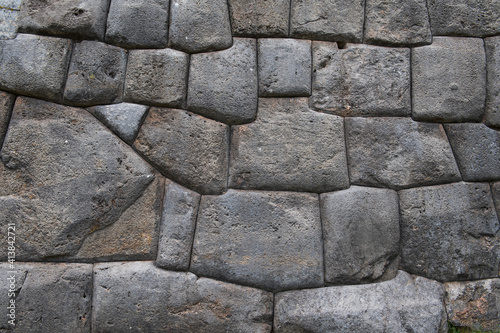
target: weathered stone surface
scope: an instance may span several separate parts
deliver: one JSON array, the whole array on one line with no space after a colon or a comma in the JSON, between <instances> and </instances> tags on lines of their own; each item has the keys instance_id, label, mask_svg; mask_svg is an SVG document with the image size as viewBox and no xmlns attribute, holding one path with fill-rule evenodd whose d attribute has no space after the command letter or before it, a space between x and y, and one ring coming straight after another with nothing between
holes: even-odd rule
<instances>
[{"instance_id":1,"label":"weathered stone surface","mask_svg":"<svg viewBox=\"0 0 500 333\"><path fill-rule=\"evenodd\" d=\"M445 302L449 320L454 326L464 327L468 327L483 331L496 331L500 330L500 279L488 279L488 280L465 282L455 282L445 283L446 293Z\"/></svg>"},{"instance_id":2,"label":"weathered stone surface","mask_svg":"<svg viewBox=\"0 0 500 333\"><path fill-rule=\"evenodd\" d=\"M443 281L479 279L497 277L500 260L500 239L499 222L496 215L488 184L480 183L457 183L445 185L416 188L400 191L401 227L401 243L402 249L401 260L402 268L412 273Z\"/></svg>"},{"instance_id":3,"label":"weathered stone surface","mask_svg":"<svg viewBox=\"0 0 500 333\"><path fill-rule=\"evenodd\" d=\"M157 105L161 106L180 107L184 106L186 95L186 83L188 71L189 56L182 52L171 49L164 49L160 50L133 50L129 53L126 77L124 99L127 102Z\"/></svg>"},{"instance_id":4,"label":"weathered stone surface","mask_svg":"<svg viewBox=\"0 0 500 333\"><path fill-rule=\"evenodd\" d=\"M364 42L372 44L377 44L395 46L416 46L420 45L431 44L432 38L427 7L426 0L366 0L366 13L364 33Z\"/></svg>"},{"instance_id":5,"label":"weathered stone surface","mask_svg":"<svg viewBox=\"0 0 500 333\"><path fill-rule=\"evenodd\" d=\"M486 68L485 53L482 39L474 38L448 37L435 37L431 45L416 48L412 49L412 64L413 118L422 121L451 122L480 121L484 112L486 93Z\"/></svg>"},{"instance_id":6,"label":"weathered stone surface","mask_svg":"<svg viewBox=\"0 0 500 333\"><path fill-rule=\"evenodd\" d=\"M50 37L38 36L26 34L19 34L16 39L10 40L0 40L0 88L9 91L20 94L58 101L62 96L70 56L71 46L71 40Z\"/></svg>"},{"instance_id":7,"label":"weathered stone surface","mask_svg":"<svg viewBox=\"0 0 500 333\"><path fill-rule=\"evenodd\" d=\"M2 91L0 91L0 148L3 144L4 138L8 127L11 114L15 99L15 96Z\"/></svg>"},{"instance_id":8,"label":"weathered stone surface","mask_svg":"<svg viewBox=\"0 0 500 333\"><path fill-rule=\"evenodd\" d=\"M125 74L127 55L123 49L99 42L91 41L82 41L75 44L70 64L64 92L64 99L66 103L82 106L117 103L122 100L123 85Z\"/></svg>"},{"instance_id":9,"label":"weathered stone surface","mask_svg":"<svg viewBox=\"0 0 500 333\"><path fill-rule=\"evenodd\" d=\"M378 333L387 332L416 332L421 333L434 332L447 333L446 314L443 304L444 289L442 285L434 281L419 277L412 276L400 270L395 279L388 281L374 284L353 286L331 287L308 290L289 291L277 294L275 298L275 305L274 332L348 332L357 333L374 332Z\"/></svg>"},{"instance_id":10,"label":"weathered stone surface","mask_svg":"<svg viewBox=\"0 0 500 333\"><path fill-rule=\"evenodd\" d=\"M199 116L183 110L172 109L152 108L140 130L133 146L169 178L191 189L203 194L219 194L226 190L228 161L228 139L229 129L227 125Z\"/></svg>"},{"instance_id":11,"label":"weathered stone surface","mask_svg":"<svg viewBox=\"0 0 500 333\"><path fill-rule=\"evenodd\" d=\"M288 96L309 96L311 93L311 41L288 39L259 39L258 46L259 90L260 96L273 96L277 97Z\"/></svg>"},{"instance_id":12,"label":"weathered stone surface","mask_svg":"<svg viewBox=\"0 0 500 333\"><path fill-rule=\"evenodd\" d=\"M397 258L399 251L399 210L397 193L392 190L353 186L347 190L323 194L321 196L321 214L323 226L323 230L325 265L325 283L340 284L355 284L392 279L397 275Z\"/></svg>"},{"instance_id":13,"label":"weathered stone surface","mask_svg":"<svg viewBox=\"0 0 500 333\"><path fill-rule=\"evenodd\" d=\"M118 45L127 48L165 48L168 44L168 32L169 0L136 0L132 1L124 0L111 0L107 21L106 38L107 43Z\"/></svg>"},{"instance_id":14,"label":"weathered stone surface","mask_svg":"<svg viewBox=\"0 0 500 333\"><path fill-rule=\"evenodd\" d=\"M347 153L349 163L350 179L352 184L400 189L415 186L429 185L457 181L461 179L453 154L442 125L415 122L407 118L345 118Z\"/></svg>"},{"instance_id":15,"label":"weathered stone surface","mask_svg":"<svg viewBox=\"0 0 500 333\"><path fill-rule=\"evenodd\" d=\"M84 1L72 0L23 0L21 7L19 21L19 31L38 34L44 34L75 38L76 39L93 39L104 40L104 36L106 25L107 12L109 7L109 0L88 0Z\"/></svg>"},{"instance_id":16,"label":"weathered stone surface","mask_svg":"<svg viewBox=\"0 0 500 333\"><path fill-rule=\"evenodd\" d=\"M229 182L230 188L249 189L303 191L321 193L349 187L349 181L344 141L344 129L342 117L315 112L309 109L306 98L274 98L272 99L260 99L257 121L247 125L235 126L232 133L231 148L231 160Z\"/></svg>"},{"instance_id":17,"label":"weathered stone surface","mask_svg":"<svg viewBox=\"0 0 500 333\"><path fill-rule=\"evenodd\" d=\"M0 40L9 39L14 39L17 34L18 25L19 11L3 7L0 4Z\"/></svg>"},{"instance_id":18,"label":"weathered stone surface","mask_svg":"<svg viewBox=\"0 0 500 333\"><path fill-rule=\"evenodd\" d=\"M200 199L200 195L181 186L172 182L168 181L165 188L165 196L160 231L158 249L158 255L154 265L164 268L174 270L187 270L189 266L197 215Z\"/></svg>"},{"instance_id":19,"label":"weathered stone surface","mask_svg":"<svg viewBox=\"0 0 500 333\"><path fill-rule=\"evenodd\" d=\"M491 184L491 188L493 196L494 203L496 208L497 216L499 219L500 221L500 182L495 183Z\"/></svg>"},{"instance_id":20,"label":"weathered stone surface","mask_svg":"<svg viewBox=\"0 0 500 333\"><path fill-rule=\"evenodd\" d=\"M92 265L83 264L19 263L14 264L16 273L14 273L16 281L15 316L16 314L15 326L8 324L6 312L8 301L7 279L11 274L7 271L11 270L7 263L0 263L0 275L3 281L1 291L2 309L0 323L0 331L5 332L27 333L36 332L65 332L86 333L90 332L90 325L92 294Z\"/></svg>"},{"instance_id":21,"label":"weathered stone surface","mask_svg":"<svg viewBox=\"0 0 500 333\"><path fill-rule=\"evenodd\" d=\"M231 19L233 35L247 37L288 37L290 0L228 0L231 15Z\"/></svg>"},{"instance_id":22,"label":"weathered stone surface","mask_svg":"<svg viewBox=\"0 0 500 333\"><path fill-rule=\"evenodd\" d=\"M6 8L16 10L20 10L21 6L22 0L0 0L0 6Z\"/></svg>"},{"instance_id":23,"label":"weathered stone surface","mask_svg":"<svg viewBox=\"0 0 500 333\"><path fill-rule=\"evenodd\" d=\"M302 193L276 192L258 192L229 190L226 194L219 196L202 196L194 240L192 260L190 270L196 274L272 291L302 288L318 287L323 285L323 256L320 215L317 195Z\"/></svg>"},{"instance_id":24,"label":"weathered stone surface","mask_svg":"<svg viewBox=\"0 0 500 333\"><path fill-rule=\"evenodd\" d=\"M344 116L407 116L411 113L410 90L410 53L409 49L377 47L366 45L355 45L347 44L346 49L339 49L336 43L320 42L313 42L313 75L311 104L315 109Z\"/></svg>"},{"instance_id":25,"label":"weathered stone surface","mask_svg":"<svg viewBox=\"0 0 500 333\"><path fill-rule=\"evenodd\" d=\"M252 39L235 38L233 46L227 50L204 54L191 55L188 89L188 109L214 119L230 124L239 124L253 121L257 111L258 93L256 41Z\"/></svg>"},{"instance_id":26,"label":"weathered stone surface","mask_svg":"<svg viewBox=\"0 0 500 333\"><path fill-rule=\"evenodd\" d=\"M488 126L500 128L500 37L485 38L485 45L487 61L487 88L486 107L484 121Z\"/></svg>"},{"instance_id":27,"label":"weathered stone surface","mask_svg":"<svg viewBox=\"0 0 500 333\"><path fill-rule=\"evenodd\" d=\"M232 44L231 26L227 0L173 0L171 3L169 42L169 46L189 53L204 52L220 50L229 48Z\"/></svg>"},{"instance_id":28,"label":"weathered stone surface","mask_svg":"<svg viewBox=\"0 0 500 333\"><path fill-rule=\"evenodd\" d=\"M94 274L94 295L92 325L93 330L97 332L123 332L131 330L135 332L166 332L173 333L196 332L223 332L262 333L271 331L273 295L264 291L199 277L191 273L171 272L154 267L151 262L133 262L129 263L110 263L96 264Z\"/></svg>"}]
</instances>

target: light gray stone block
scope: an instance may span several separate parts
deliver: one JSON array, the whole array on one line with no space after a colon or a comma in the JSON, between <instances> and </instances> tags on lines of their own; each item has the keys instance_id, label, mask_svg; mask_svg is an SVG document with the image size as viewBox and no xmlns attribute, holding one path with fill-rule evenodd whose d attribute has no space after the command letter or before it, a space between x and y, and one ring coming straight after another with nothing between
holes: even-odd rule
<instances>
[{"instance_id":1,"label":"light gray stone block","mask_svg":"<svg viewBox=\"0 0 500 333\"><path fill-rule=\"evenodd\" d=\"M489 126L497 128L500 128L500 36L498 37L485 38L485 45L487 61L487 87L486 108L484 118L484 123Z\"/></svg>"},{"instance_id":2,"label":"light gray stone block","mask_svg":"<svg viewBox=\"0 0 500 333\"><path fill-rule=\"evenodd\" d=\"M16 10L20 10L21 6L22 0L0 0L0 7L4 7L4 8Z\"/></svg>"},{"instance_id":3,"label":"light gray stone block","mask_svg":"<svg viewBox=\"0 0 500 333\"><path fill-rule=\"evenodd\" d=\"M10 39L14 39L17 35L18 25L19 11L15 10L8 9L0 6L0 40Z\"/></svg>"},{"instance_id":4,"label":"light gray stone block","mask_svg":"<svg viewBox=\"0 0 500 333\"><path fill-rule=\"evenodd\" d=\"M231 19L233 35L245 37L288 37L289 22L290 0L229 0L229 7L231 15Z\"/></svg>"},{"instance_id":5,"label":"light gray stone block","mask_svg":"<svg viewBox=\"0 0 500 333\"><path fill-rule=\"evenodd\" d=\"M6 134L10 119L13 106L14 105L15 97L14 95L1 91L0 92L0 147L2 147L5 135Z\"/></svg>"}]
</instances>

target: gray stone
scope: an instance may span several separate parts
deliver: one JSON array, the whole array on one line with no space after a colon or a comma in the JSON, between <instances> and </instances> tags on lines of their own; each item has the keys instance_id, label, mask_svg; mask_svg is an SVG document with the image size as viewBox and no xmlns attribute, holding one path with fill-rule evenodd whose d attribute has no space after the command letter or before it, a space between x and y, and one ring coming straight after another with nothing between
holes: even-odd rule
<instances>
[{"instance_id":1,"label":"gray stone","mask_svg":"<svg viewBox=\"0 0 500 333\"><path fill-rule=\"evenodd\" d=\"M321 196L321 213L323 228L325 267L325 282L333 284L355 284L386 280L394 278L397 273L399 246L399 210L397 193L392 190L353 186L347 190L323 194Z\"/></svg>"},{"instance_id":2,"label":"gray stone","mask_svg":"<svg viewBox=\"0 0 500 333\"><path fill-rule=\"evenodd\" d=\"M258 93L256 41L252 39L235 38L233 46L227 50L212 53L191 55L188 90L188 109L214 119L230 124L239 124L253 121L257 111Z\"/></svg>"},{"instance_id":3,"label":"gray stone","mask_svg":"<svg viewBox=\"0 0 500 333\"><path fill-rule=\"evenodd\" d=\"M0 0L0 7L4 7L4 8L16 10L20 10L21 6L22 0Z\"/></svg>"},{"instance_id":4,"label":"gray stone","mask_svg":"<svg viewBox=\"0 0 500 333\"><path fill-rule=\"evenodd\" d=\"M125 74L127 55L123 49L99 42L91 41L82 41L75 44L68 72L64 93L64 102L71 104L81 106L118 103L122 101L123 86Z\"/></svg>"},{"instance_id":5,"label":"gray stone","mask_svg":"<svg viewBox=\"0 0 500 333\"><path fill-rule=\"evenodd\" d=\"M205 52L226 49L232 46L231 26L227 0L171 0L170 17L169 46L190 53Z\"/></svg>"},{"instance_id":6,"label":"gray stone","mask_svg":"<svg viewBox=\"0 0 500 333\"><path fill-rule=\"evenodd\" d=\"M54 101L59 101L62 97L71 50L71 40L50 37L38 36L26 34L19 34L16 39L10 40L0 40L0 88L14 93L36 97Z\"/></svg>"},{"instance_id":7,"label":"gray stone","mask_svg":"<svg viewBox=\"0 0 500 333\"><path fill-rule=\"evenodd\" d=\"M92 327L94 332L166 332L173 333L196 332L225 332L262 333L271 331L273 295L267 292L204 278L199 278L193 274L181 272L171 272L154 267L151 262L133 262L129 263L104 263L95 265Z\"/></svg>"},{"instance_id":8,"label":"gray stone","mask_svg":"<svg viewBox=\"0 0 500 333\"><path fill-rule=\"evenodd\" d=\"M18 25L19 11L5 8L0 6L0 40L10 39L14 39L17 35Z\"/></svg>"},{"instance_id":9,"label":"gray stone","mask_svg":"<svg viewBox=\"0 0 500 333\"><path fill-rule=\"evenodd\" d=\"M461 179L459 171L442 125L415 122L407 118L346 118L346 140L351 184L393 188L397 190L403 188L459 181Z\"/></svg>"},{"instance_id":10,"label":"gray stone","mask_svg":"<svg viewBox=\"0 0 500 333\"><path fill-rule=\"evenodd\" d=\"M493 196L494 203L496 208L497 216L499 219L500 221L500 182L495 183L491 184L491 188Z\"/></svg>"},{"instance_id":11,"label":"gray stone","mask_svg":"<svg viewBox=\"0 0 500 333\"><path fill-rule=\"evenodd\" d=\"M107 22L106 36L105 38L107 43L118 45L127 48L165 48L168 44L168 32L169 0L136 0L132 1L124 0L111 0Z\"/></svg>"},{"instance_id":12,"label":"gray stone","mask_svg":"<svg viewBox=\"0 0 500 333\"><path fill-rule=\"evenodd\" d=\"M182 52L171 49L164 49L160 50L133 50L129 53L125 85L124 100L128 102L173 107L181 107L184 105L186 96L186 82L188 74L188 70L189 56Z\"/></svg>"},{"instance_id":13,"label":"gray stone","mask_svg":"<svg viewBox=\"0 0 500 333\"><path fill-rule=\"evenodd\" d=\"M290 36L294 37L318 40L322 40L346 42L361 42L363 35L363 28L365 0L343 1L345 0L318 0L314 1L306 0L291 0Z\"/></svg>"},{"instance_id":14,"label":"gray stone","mask_svg":"<svg viewBox=\"0 0 500 333\"><path fill-rule=\"evenodd\" d=\"M484 111L486 95L486 68L485 53L482 39L454 37L435 37L432 45L425 46L412 49L412 88L413 118L422 121L451 122L481 121Z\"/></svg>"},{"instance_id":15,"label":"gray stone","mask_svg":"<svg viewBox=\"0 0 500 333\"><path fill-rule=\"evenodd\" d=\"M158 255L155 264L156 266L173 270L187 270L189 266L197 215L200 199L200 195L181 186L172 182L167 182L166 185L158 248Z\"/></svg>"},{"instance_id":16,"label":"gray stone","mask_svg":"<svg viewBox=\"0 0 500 333\"><path fill-rule=\"evenodd\" d=\"M129 103L119 103L121 104L105 105L101 105L86 109L102 122L127 143L132 144L139 131L139 128L146 112L148 110L148 106Z\"/></svg>"},{"instance_id":17,"label":"gray stone","mask_svg":"<svg viewBox=\"0 0 500 333\"><path fill-rule=\"evenodd\" d=\"M401 267L409 272L441 281L471 280L497 277L500 260L500 236L499 225L488 184L478 183L457 183L445 185L416 188L400 191L401 229Z\"/></svg>"},{"instance_id":18,"label":"gray stone","mask_svg":"<svg viewBox=\"0 0 500 333\"><path fill-rule=\"evenodd\" d=\"M484 118L485 124L492 127L500 128L500 37L485 38L485 45L487 61L487 87L486 108Z\"/></svg>"},{"instance_id":19,"label":"gray stone","mask_svg":"<svg viewBox=\"0 0 500 333\"><path fill-rule=\"evenodd\" d=\"M309 96L311 93L311 42L307 41L290 39L259 39L258 44L259 95L268 97L273 96L277 97L290 96Z\"/></svg>"},{"instance_id":20,"label":"gray stone","mask_svg":"<svg viewBox=\"0 0 500 333\"><path fill-rule=\"evenodd\" d=\"M194 241L190 271L200 275L272 291L323 286L323 256L320 215L317 195L306 193L238 191L230 190L222 196L202 196Z\"/></svg>"},{"instance_id":21,"label":"gray stone","mask_svg":"<svg viewBox=\"0 0 500 333\"><path fill-rule=\"evenodd\" d=\"M0 148L2 147L5 135L6 134L10 119L13 106L15 100L15 96L2 91L0 91Z\"/></svg>"},{"instance_id":22,"label":"gray stone","mask_svg":"<svg viewBox=\"0 0 500 333\"><path fill-rule=\"evenodd\" d=\"M133 147L156 166L166 177L202 194L218 194L225 191L227 180L229 126L183 110L172 109L152 108L140 130Z\"/></svg>"},{"instance_id":23,"label":"gray stone","mask_svg":"<svg viewBox=\"0 0 500 333\"><path fill-rule=\"evenodd\" d=\"M21 5L19 21L19 31L28 33L54 35L79 39L93 39L104 40L107 14L110 0L88 0L84 1L74 0L24 0Z\"/></svg>"},{"instance_id":24,"label":"gray stone","mask_svg":"<svg viewBox=\"0 0 500 333\"><path fill-rule=\"evenodd\" d=\"M231 19L233 35L247 37L288 37L290 0L228 0L231 15Z\"/></svg>"},{"instance_id":25,"label":"gray stone","mask_svg":"<svg viewBox=\"0 0 500 333\"><path fill-rule=\"evenodd\" d=\"M275 296L274 327L274 332L345 332L353 333L412 332L419 333L436 332L447 333L446 314L443 303L444 289L442 285L434 281L419 277L412 276L400 270L395 279L380 283L365 285L331 287L308 290L291 291L280 293Z\"/></svg>"},{"instance_id":26,"label":"gray stone","mask_svg":"<svg viewBox=\"0 0 500 333\"><path fill-rule=\"evenodd\" d=\"M311 104L315 109L344 116L407 116L411 113L410 90L410 49L380 47L365 45L355 45L347 44L344 49L339 49L336 43L320 42L313 42L313 75Z\"/></svg>"},{"instance_id":27,"label":"gray stone","mask_svg":"<svg viewBox=\"0 0 500 333\"><path fill-rule=\"evenodd\" d=\"M260 99L257 121L247 125L234 126L232 130L231 149L231 160L229 182L230 188L249 189L303 191L320 193L347 188L349 184L344 139L344 129L342 117L315 112L309 109L306 98L274 98L272 99Z\"/></svg>"},{"instance_id":28,"label":"gray stone","mask_svg":"<svg viewBox=\"0 0 500 333\"><path fill-rule=\"evenodd\" d=\"M432 43L432 36L430 26L426 0L366 0L366 13L364 33L364 43L398 46L418 46Z\"/></svg>"}]
</instances>

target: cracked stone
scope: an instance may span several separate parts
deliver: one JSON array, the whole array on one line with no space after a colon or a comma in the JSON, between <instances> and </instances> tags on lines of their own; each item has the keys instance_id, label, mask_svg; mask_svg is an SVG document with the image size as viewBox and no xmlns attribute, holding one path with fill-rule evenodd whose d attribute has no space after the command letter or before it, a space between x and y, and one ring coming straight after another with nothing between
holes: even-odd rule
<instances>
[{"instance_id":1,"label":"cracked stone","mask_svg":"<svg viewBox=\"0 0 500 333\"><path fill-rule=\"evenodd\" d=\"M0 91L0 148L3 144L4 138L8 127L11 114L15 99L15 96L6 92Z\"/></svg>"},{"instance_id":2,"label":"cracked stone","mask_svg":"<svg viewBox=\"0 0 500 333\"><path fill-rule=\"evenodd\" d=\"M229 7L231 15L233 35L245 37L288 37L289 15L290 0L229 0Z\"/></svg>"},{"instance_id":3,"label":"cracked stone","mask_svg":"<svg viewBox=\"0 0 500 333\"><path fill-rule=\"evenodd\" d=\"M486 106L484 122L489 126L493 127L500 128L500 36L498 37L485 38L485 45L487 61L487 89Z\"/></svg>"}]
</instances>

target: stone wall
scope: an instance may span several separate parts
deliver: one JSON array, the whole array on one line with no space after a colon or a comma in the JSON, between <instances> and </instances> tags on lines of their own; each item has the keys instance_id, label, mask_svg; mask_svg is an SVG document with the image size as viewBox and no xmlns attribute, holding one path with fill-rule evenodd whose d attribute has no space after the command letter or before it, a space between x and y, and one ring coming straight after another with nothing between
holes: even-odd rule
<instances>
[{"instance_id":1,"label":"stone wall","mask_svg":"<svg viewBox=\"0 0 500 333\"><path fill-rule=\"evenodd\" d=\"M446 332L449 324L489 330L500 330L500 2L493 0L146 0L35 0L11 1L0 1L0 134L1 300L0 332Z\"/></svg>"}]
</instances>

